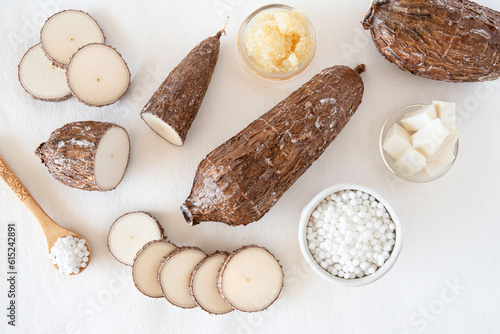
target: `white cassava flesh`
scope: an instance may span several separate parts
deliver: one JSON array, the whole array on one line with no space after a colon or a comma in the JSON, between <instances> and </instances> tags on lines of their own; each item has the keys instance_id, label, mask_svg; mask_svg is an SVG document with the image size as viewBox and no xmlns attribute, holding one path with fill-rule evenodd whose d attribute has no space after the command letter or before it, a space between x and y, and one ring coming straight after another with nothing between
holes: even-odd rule
<instances>
[{"instance_id":1,"label":"white cassava flesh","mask_svg":"<svg viewBox=\"0 0 500 334\"><path fill-rule=\"evenodd\" d=\"M174 145L178 146L182 146L183 144L182 138L180 136L171 126L158 117L149 113L142 113L141 116L143 120L147 123L150 128L160 136L166 140Z\"/></svg>"},{"instance_id":2,"label":"white cassava flesh","mask_svg":"<svg viewBox=\"0 0 500 334\"><path fill-rule=\"evenodd\" d=\"M218 272L223 262L228 255L228 253L222 252L216 252L203 260L196 266L191 275L190 283L189 287L191 296L198 306L204 310L212 314L224 314L233 310L230 304L225 301L220 294L217 287L217 280Z\"/></svg>"},{"instance_id":3,"label":"white cassava flesh","mask_svg":"<svg viewBox=\"0 0 500 334\"><path fill-rule=\"evenodd\" d=\"M41 30L40 37L42 46L47 56L51 60L62 67L67 65L71 56L81 47L90 43L105 43L105 38L103 32L95 20L88 14L78 10L67 10L59 12L48 18Z\"/></svg>"},{"instance_id":4,"label":"white cassava flesh","mask_svg":"<svg viewBox=\"0 0 500 334\"><path fill-rule=\"evenodd\" d=\"M250 312L260 311L266 309L276 300L280 293L283 285L283 274L282 267L276 259L267 249L253 245L249 245L241 248L231 253L224 261L219 271L218 280L218 289L223 298L234 308L241 311Z\"/></svg>"},{"instance_id":5,"label":"white cassava flesh","mask_svg":"<svg viewBox=\"0 0 500 334\"><path fill-rule=\"evenodd\" d=\"M126 170L128 162L130 149L129 137L125 130L120 127L113 127L106 132L99 143L96 153L95 162L95 172L94 170L96 184L100 189L109 190L114 189L121 181Z\"/></svg>"},{"instance_id":6,"label":"white cassava flesh","mask_svg":"<svg viewBox=\"0 0 500 334\"><path fill-rule=\"evenodd\" d=\"M27 51L22 58L18 67L18 77L21 84L25 91L30 94L33 98L45 101L61 101L71 97L71 92L66 79L66 75L64 70L52 64L45 55L40 44L36 44Z\"/></svg>"},{"instance_id":7,"label":"white cassava flesh","mask_svg":"<svg viewBox=\"0 0 500 334\"><path fill-rule=\"evenodd\" d=\"M73 94L79 101L91 106L106 106L114 103L122 97L128 89L130 82L130 73L127 65L120 54L113 48L107 45L95 43L86 45L79 49L70 59L67 69L67 78L69 86Z\"/></svg>"},{"instance_id":8,"label":"white cassava flesh","mask_svg":"<svg viewBox=\"0 0 500 334\"><path fill-rule=\"evenodd\" d=\"M163 296L158 280L158 270L162 261L168 254L176 249L176 246L166 241L160 240L156 240L145 245L136 255L132 268L132 274L134 283L138 290L147 296L154 298L159 298Z\"/></svg>"},{"instance_id":9,"label":"white cassava flesh","mask_svg":"<svg viewBox=\"0 0 500 334\"><path fill-rule=\"evenodd\" d=\"M108 247L113 256L120 262L126 265L132 266L134 258L138 251L147 243L154 240L160 240L164 238L163 229L156 218L145 212L131 212L119 217L111 226L108 236Z\"/></svg>"},{"instance_id":10,"label":"white cassava flesh","mask_svg":"<svg viewBox=\"0 0 500 334\"><path fill-rule=\"evenodd\" d=\"M192 308L198 306L193 300L189 292L190 275L197 264L207 256L201 249L194 247L179 247L168 255L162 262L158 271L158 281L163 294L168 301L174 305L183 308Z\"/></svg>"}]
</instances>

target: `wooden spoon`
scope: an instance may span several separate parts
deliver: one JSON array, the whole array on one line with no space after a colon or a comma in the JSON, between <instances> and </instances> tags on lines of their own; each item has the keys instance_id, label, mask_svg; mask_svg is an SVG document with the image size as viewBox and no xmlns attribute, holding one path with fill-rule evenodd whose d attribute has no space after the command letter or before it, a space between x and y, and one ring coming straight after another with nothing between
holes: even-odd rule
<instances>
[{"instance_id":1,"label":"wooden spoon","mask_svg":"<svg viewBox=\"0 0 500 334\"><path fill-rule=\"evenodd\" d=\"M86 266L80 269L79 274L87 268L91 260L92 252L88 241L80 235L59 225L50 218L31 195L27 189L10 168L0 155L0 176L11 189L33 214L38 221L45 235L49 253L52 247L60 237L65 237L69 235L82 239L85 239L85 244L90 254L88 256L89 259ZM57 264L53 266L58 270Z\"/></svg>"}]
</instances>

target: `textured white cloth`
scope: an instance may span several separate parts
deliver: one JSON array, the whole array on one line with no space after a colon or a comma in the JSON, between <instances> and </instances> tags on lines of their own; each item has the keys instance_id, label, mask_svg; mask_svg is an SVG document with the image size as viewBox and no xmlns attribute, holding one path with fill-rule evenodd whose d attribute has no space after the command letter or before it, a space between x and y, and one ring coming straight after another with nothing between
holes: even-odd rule
<instances>
[{"instance_id":1,"label":"textured white cloth","mask_svg":"<svg viewBox=\"0 0 500 334\"><path fill-rule=\"evenodd\" d=\"M57 273L48 260L44 236L33 216L1 181L0 187L0 333L297 333L301 332L330 333L497 333L500 293L498 288L500 219L497 212L500 156L499 109L500 81L475 84L453 84L422 79L401 71L380 56L361 23L370 1L294 1L288 3L304 10L316 29L318 44L316 57L305 73L290 81L279 83L265 81L245 72L239 60L236 35L243 18L266 1L225 0L111 1L26 0L4 1L0 4L0 31L2 37L0 79L0 152L48 214L57 222L87 237L94 252L90 266L83 274L70 278ZM269 109L323 68L338 64L353 66L364 62L368 69L363 75L366 88L362 105L338 138L262 220L245 227L232 227L208 222L192 228L186 224L178 208L189 193L196 167L205 155ZM115 261L105 246L108 229L116 217L133 210L147 210L159 219L169 239L177 245L195 245L209 252L234 249L253 242L268 248L281 260L287 278L279 300L265 312L250 314L235 312L222 316L211 316L198 309L184 310L173 306L163 299L149 299L134 289L129 268ZM321 189L340 182L357 182L376 188L393 202L404 220L405 234L402 253L394 268L380 280L363 288L342 288L331 285L309 270L299 250L297 233L300 210ZM115 105L92 109L72 99L58 103L36 101L24 92L17 80L17 64L26 50L38 41L40 28L48 16L67 7L88 11L101 25L109 43L120 51L130 67L132 82L127 95ZM378 136L384 120L404 105L434 100L456 101L459 113L460 149L458 160L447 176L430 184L410 184L396 179L383 165L378 148ZM125 127L130 134L132 150L129 167L122 183L113 192L87 192L67 187L53 179L33 152L53 130L69 122L82 120L113 121ZM228 14L230 19L221 43L221 52L210 88L183 147L173 147L151 131L139 118L139 111L171 69L201 40L218 32ZM17 328L7 327L6 233L8 221L17 223ZM482 4L500 10L498 0L480 0Z\"/></svg>"}]
</instances>

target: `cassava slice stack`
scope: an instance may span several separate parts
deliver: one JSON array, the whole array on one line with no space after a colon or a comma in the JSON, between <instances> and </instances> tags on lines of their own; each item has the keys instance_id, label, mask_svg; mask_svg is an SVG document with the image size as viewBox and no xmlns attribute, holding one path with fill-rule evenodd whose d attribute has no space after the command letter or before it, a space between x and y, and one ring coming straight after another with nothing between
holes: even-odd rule
<instances>
[{"instance_id":1,"label":"cassava slice stack","mask_svg":"<svg viewBox=\"0 0 500 334\"><path fill-rule=\"evenodd\" d=\"M370 31L373 40L380 53L388 60L403 70L422 77L441 81L460 82L473 82L495 80L500 77L500 12L491 9L466 0L374 0L362 24L364 28Z\"/></svg>"},{"instance_id":2,"label":"cassava slice stack","mask_svg":"<svg viewBox=\"0 0 500 334\"><path fill-rule=\"evenodd\" d=\"M18 67L18 76L22 86L33 98L45 101L62 101L73 95L80 101L90 106L100 107L114 103L124 95L130 85L130 73L127 65L120 54L113 48L104 44L105 36L96 21L88 14L78 10L65 10L48 18L41 30L40 37L41 43L30 48L23 57Z\"/></svg>"},{"instance_id":3,"label":"cassava slice stack","mask_svg":"<svg viewBox=\"0 0 500 334\"><path fill-rule=\"evenodd\" d=\"M199 110L211 80L219 54L221 34L225 33L224 28L216 34L202 41L193 49L188 54L172 71L144 107L141 113L141 117L153 131L169 142L177 146L183 145L188 131Z\"/></svg>"},{"instance_id":4,"label":"cassava slice stack","mask_svg":"<svg viewBox=\"0 0 500 334\"><path fill-rule=\"evenodd\" d=\"M121 181L128 165L130 149L129 137L125 129L113 123L90 121L68 123L53 132L47 141L39 145L35 152L48 169L49 173L57 180L66 185L75 188L92 191L105 191L114 189Z\"/></svg>"},{"instance_id":5,"label":"cassava slice stack","mask_svg":"<svg viewBox=\"0 0 500 334\"><path fill-rule=\"evenodd\" d=\"M253 245L245 246L231 253L217 251L209 256L202 250L196 247L178 247L164 239L163 230L157 220L147 212L131 212L120 217L112 224L108 237L108 247L113 256L120 262L127 265L132 264L132 275L135 286L144 295L154 298L165 297L167 301L175 306L183 308L193 308L197 306L211 314L225 314L235 309L246 312L252 312L264 310L272 304L280 294L283 284L283 270L276 258L267 249ZM131 261L132 254L137 250Z\"/></svg>"},{"instance_id":6,"label":"cassava slice stack","mask_svg":"<svg viewBox=\"0 0 500 334\"><path fill-rule=\"evenodd\" d=\"M195 176L191 193L182 206L181 210L187 222L192 225L205 221L222 222L232 226L248 224L263 217L279 199L324 151L343 129L362 101L364 89L363 81L360 75L365 69L365 65L359 65L354 70L345 66L336 66L325 69L269 111L226 142L207 155L199 165Z\"/></svg>"}]
</instances>

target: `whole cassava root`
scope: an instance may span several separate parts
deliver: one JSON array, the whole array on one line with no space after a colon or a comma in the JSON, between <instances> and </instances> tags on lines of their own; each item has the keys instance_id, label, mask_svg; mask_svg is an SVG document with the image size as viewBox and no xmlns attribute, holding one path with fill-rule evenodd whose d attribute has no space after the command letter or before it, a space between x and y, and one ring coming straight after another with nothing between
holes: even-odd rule
<instances>
[{"instance_id":1,"label":"whole cassava root","mask_svg":"<svg viewBox=\"0 0 500 334\"><path fill-rule=\"evenodd\" d=\"M188 131L198 112L207 90L218 59L221 35L226 32L223 27L217 34L202 41L194 48L187 55L172 71L144 107L141 113L142 118L150 128L163 138L173 144L179 146L183 145Z\"/></svg>"},{"instance_id":2,"label":"whole cassava root","mask_svg":"<svg viewBox=\"0 0 500 334\"><path fill-rule=\"evenodd\" d=\"M121 181L127 167L130 150L129 138L125 129L113 123L108 123L92 121L84 121L66 124L52 133L47 141L39 145L35 152L48 169L49 173L57 180L64 184L74 188L91 191L105 191L114 189Z\"/></svg>"},{"instance_id":3,"label":"whole cassava root","mask_svg":"<svg viewBox=\"0 0 500 334\"><path fill-rule=\"evenodd\" d=\"M181 210L187 222L192 225L205 221L222 222L232 226L248 224L263 217L279 199L324 151L340 132L357 109L362 100L364 86L360 75L365 69L365 65L358 65L355 70L345 66L336 66L325 69L273 108L233 137L210 153L198 166L191 193L182 206Z\"/></svg>"},{"instance_id":4,"label":"whole cassava root","mask_svg":"<svg viewBox=\"0 0 500 334\"><path fill-rule=\"evenodd\" d=\"M422 77L441 81L460 82L473 82L495 80L500 77L500 12L491 9L466 0L374 0L367 14L362 23L364 28L370 30L372 38L379 52L388 60L396 65L401 69Z\"/></svg>"}]
</instances>

